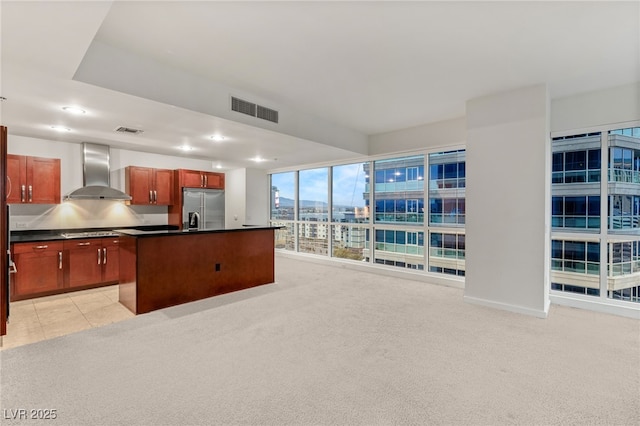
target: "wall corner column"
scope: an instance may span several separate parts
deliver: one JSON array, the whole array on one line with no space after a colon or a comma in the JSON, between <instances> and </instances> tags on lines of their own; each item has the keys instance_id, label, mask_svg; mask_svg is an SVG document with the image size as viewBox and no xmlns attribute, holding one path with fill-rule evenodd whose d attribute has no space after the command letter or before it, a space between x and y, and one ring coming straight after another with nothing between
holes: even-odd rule
<instances>
[{"instance_id":1,"label":"wall corner column","mask_svg":"<svg viewBox=\"0 0 640 426\"><path fill-rule=\"evenodd\" d=\"M547 317L549 306L550 268L550 150L550 103L546 84L541 84L473 99L467 102L466 193L466 246L465 301L543 318Z\"/></svg>"}]
</instances>

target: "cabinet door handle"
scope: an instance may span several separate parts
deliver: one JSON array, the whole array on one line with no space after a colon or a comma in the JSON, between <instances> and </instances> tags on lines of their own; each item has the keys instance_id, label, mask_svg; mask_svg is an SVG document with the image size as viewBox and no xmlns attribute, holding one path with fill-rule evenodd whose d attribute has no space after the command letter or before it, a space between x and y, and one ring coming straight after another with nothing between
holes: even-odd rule
<instances>
[{"instance_id":1,"label":"cabinet door handle","mask_svg":"<svg viewBox=\"0 0 640 426\"><path fill-rule=\"evenodd\" d=\"M29 185L28 189L29 191L29 202L32 202L33 200L33 190L32 185Z\"/></svg>"},{"instance_id":2,"label":"cabinet door handle","mask_svg":"<svg viewBox=\"0 0 640 426\"><path fill-rule=\"evenodd\" d=\"M158 204L157 203L157 190L154 190L154 203Z\"/></svg>"},{"instance_id":3,"label":"cabinet door handle","mask_svg":"<svg viewBox=\"0 0 640 426\"><path fill-rule=\"evenodd\" d=\"M25 202L26 191L26 187L25 185L21 185L21 202Z\"/></svg>"},{"instance_id":4,"label":"cabinet door handle","mask_svg":"<svg viewBox=\"0 0 640 426\"><path fill-rule=\"evenodd\" d=\"M7 200L10 196L12 191L12 183L11 179L7 174L6 179L8 183L8 193L7 191L6 196Z\"/></svg>"},{"instance_id":5,"label":"cabinet door handle","mask_svg":"<svg viewBox=\"0 0 640 426\"><path fill-rule=\"evenodd\" d=\"M100 265L101 263L101 250L99 247L97 250L97 264Z\"/></svg>"},{"instance_id":6,"label":"cabinet door handle","mask_svg":"<svg viewBox=\"0 0 640 426\"><path fill-rule=\"evenodd\" d=\"M106 265L107 263L107 249L105 248L102 249L103 255L103 265Z\"/></svg>"},{"instance_id":7,"label":"cabinet door handle","mask_svg":"<svg viewBox=\"0 0 640 426\"><path fill-rule=\"evenodd\" d=\"M204 187L204 175L201 175L201 187Z\"/></svg>"},{"instance_id":8,"label":"cabinet door handle","mask_svg":"<svg viewBox=\"0 0 640 426\"><path fill-rule=\"evenodd\" d=\"M205 177L205 185L203 186L208 187L208 175L203 176Z\"/></svg>"},{"instance_id":9,"label":"cabinet door handle","mask_svg":"<svg viewBox=\"0 0 640 426\"><path fill-rule=\"evenodd\" d=\"M33 247L36 249L44 249L48 248L48 245L39 245L37 246Z\"/></svg>"},{"instance_id":10,"label":"cabinet door handle","mask_svg":"<svg viewBox=\"0 0 640 426\"><path fill-rule=\"evenodd\" d=\"M63 255L62 251L59 251L58 253L59 265L59 269L62 269L63 267Z\"/></svg>"},{"instance_id":11,"label":"cabinet door handle","mask_svg":"<svg viewBox=\"0 0 640 426\"><path fill-rule=\"evenodd\" d=\"M151 189L149 192L149 202L152 203L153 201L153 192Z\"/></svg>"},{"instance_id":12,"label":"cabinet door handle","mask_svg":"<svg viewBox=\"0 0 640 426\"><path fill-rule=\"evenodd\" d=\"M86 242L82 243L77 243L77 246L87 246L91 244L90 242Z\"/></svg>"}]
</instances>

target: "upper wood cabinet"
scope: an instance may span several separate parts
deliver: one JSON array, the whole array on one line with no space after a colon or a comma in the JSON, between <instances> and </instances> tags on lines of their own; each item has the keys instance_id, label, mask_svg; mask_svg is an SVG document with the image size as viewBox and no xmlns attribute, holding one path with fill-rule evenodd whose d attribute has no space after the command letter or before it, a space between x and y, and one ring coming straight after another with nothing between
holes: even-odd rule
<instances>
[{"instance_id":1,"label":"upper wood cabinet","mask_svg":"<svg viewBox=\"0 0 640 426\"><path fill-rule=\"evenodd\" d=\"M127 193L132 197L131 204L144 205L172 205L173 171L168 169L160 169L132 166L128 166L125 170L125 188Z\"/></svg>"},{"instance_id":2,"label":"upper wood cabinet","mask_svg":"<svg viewBox=\"0 0 640 426\"><path fill-rule=\"evenodd\" d=\"M21 203L30 204L59 204L61 199L60 182L60 159L45 158L7 154L7 161L6 192L7 203L12 204L17 204Z\"/></svg>"},{"instance_id":3,"label":"upper wood cabinet","mask_svg":"<svg viewBox=\"0 0 640 426\"><path fill-rule=\"evenodd\" d=\"M225 177L224 173L207 172L183 169L178 169L179 188L199 188L220 189L224 189L225 183Z\"/></svg>"}]
</instances>

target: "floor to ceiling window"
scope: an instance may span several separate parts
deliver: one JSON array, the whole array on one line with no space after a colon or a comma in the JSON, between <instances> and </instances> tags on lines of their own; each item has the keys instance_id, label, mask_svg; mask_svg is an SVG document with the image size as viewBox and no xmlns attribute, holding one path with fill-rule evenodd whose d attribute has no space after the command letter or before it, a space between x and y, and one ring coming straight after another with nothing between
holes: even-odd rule
<instances>
[{"instance_id":1,"label":"floor to ceiling window","mask_svg":"<svg viewBox=\"0 0 640 426\"><path fill-rule=\"evenodd\" d=\"M329 168L322 168L303 170L299 171L298 200L298 250L301 252L323 255L328 255L329 238Z\"/></svg>"},{"instance_id":2,"label":"floor to ceiling window","mask_svg":"<svg viewBox=\"0 0 640 426\"><path fill-rule=\"evenodd\" d=\"M434 272L463 276L465 272L465 235L466 205L465 201L466 175L466 150L438 152L429 155L429 183L428 188L429 210L429 250L428 255L429 271Z\"/></svg>"},{"instance_id":3,"label":"floor to ceiling window","mask_svg":"<svg viewBox=\"0 0 640 426\"><path fill-rule=\"evenodd\" d=\"M640 302L640 127L635 127L555 137L552 142L552 236L551 273L552 289L563 292L577 293L595 297Z\"/></svg>"},{"instance_id":4,"label":"floor to ceiling window","mask_svg":"<svg viewBox=\"0 0 640 426\"><path fill-rule=\"evenodd\" d=\"M420 270L464 277L465 239L465 150L413 155L272 174L271 222L284 228L277 231L276 248L404 269Z\"/></svg>"},{"instance_id":5,"label":"floor to ceiling window","mask_svg":"<svg viewBox=\"0 0 640 426\"><path fill-rule=\"evenodd\" d=\"M607 135L607 140L602 142L607 146L609 154L607 196L608 203L607 216L607 228L608 232L607 245L607 297L614 299L636 302L640 303L640 127L632 127L610 130Z\"/></svg>"},{"instance_id":6,"label":"floor to ceiling window","mask_svg":"<svg viewBox=\"0 0 640 426\"><path fill-rule=\"evenodd\" d=\"M332 167L332 184L331 235L331 253L333 257L358 261L366 260L364 251L369 248L369 200L367 187L368 177L365 170L368 163L355 163Z\"/></svg>"},{"instance_id":7,"label":"floor to ceiling window","mask_svg":"<svg viewBox=\"0 0 640 426\"><path fill-rule=\"evenodd\" d=\"M424 244L425 192L425 155L415 155L403 157L373 161L373 186L369 188L373 201L374 250L366 252L366 257L371 257L375 263L394 267L425 270Z\"/></svg>"},{"instance_id":8,"label":"floor to ceiling window","mask_svg":"<svg viewBox=\"0 0 640 426\"><path fill-rule=\"evenodd\" d=\"M271 175L271 193L270 200L271 206L270 212L271 225L283 227L275 232L275 247L281 249L292 250L296 250L295 239L295 225L296 211L295 207L296 193L296 172L286 172Z\"/></svg>"}]
</instances>

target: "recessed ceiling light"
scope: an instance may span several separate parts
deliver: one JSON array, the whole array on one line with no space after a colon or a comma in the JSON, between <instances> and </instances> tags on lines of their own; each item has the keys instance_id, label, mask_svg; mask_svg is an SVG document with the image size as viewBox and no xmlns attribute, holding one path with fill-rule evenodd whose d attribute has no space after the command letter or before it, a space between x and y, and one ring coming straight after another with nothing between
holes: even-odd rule
<instances>
[{"instance_id":1,"label":"recessed ceiling light","mask_svg":"<svg viewBox=\"0 0 640 426\"><path fill-rule=\"evenodd\" d=\"M179 146L178 148L184 151L190 151L194 150L194 148L190 146L186 145L181 145L183 146Z\"/></svg>"},{"instance_id":2,"label":"recessed ceiling light","mask_svg":"<svg viewBox=\"0 0 640 426\"><path fill-rule=\"evenodd\" d=\"M250 159L252 161L257 162L261 162L266 161L266 160L258 156L255 157Z\"/></svg>"},{"instance_id":3,"label":"recessed ceiling light","mask_svg":"<svg viewBox=\"0 0 640 426\"><path fill-rule=\"evenodd\" d=\"M53 129L57 131L63 132L66 131L68 132L72 130L63 126L49 126Z\"/></svg>"},{"instance_id":4,"label":"recessed ceiling light","mask_svg":"<svg viewBox=\"0 0 640 426\"><path fill-rule=\"evenodd\" d=\"M219 135L214 135L210 137L212 140L217 141L221 141L225 139L223 136Z\"/></svg>"},{"instance_id":5,"label":"recessed ceiling light","mask_svg":"<svg viewBox=\"0 0 640 426\"><path fill-rule=\"evenodd\" d=\"M66 106L62 108L62 109L67 112L78 115L84 114L87 112L81 108L75 107Z\"/></svg>"}]
</instances>

